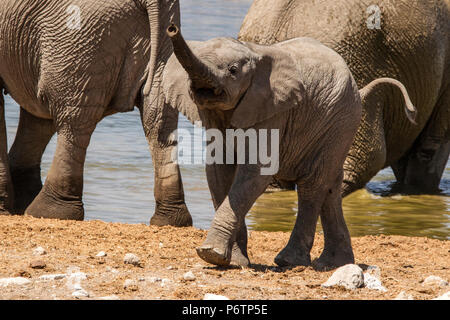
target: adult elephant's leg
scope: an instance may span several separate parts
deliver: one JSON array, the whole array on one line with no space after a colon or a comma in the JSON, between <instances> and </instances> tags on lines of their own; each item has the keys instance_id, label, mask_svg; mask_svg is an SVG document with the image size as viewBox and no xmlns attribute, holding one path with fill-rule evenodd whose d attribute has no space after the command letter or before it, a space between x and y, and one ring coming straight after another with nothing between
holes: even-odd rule
<instances>
[{"instance_id":1,"label":"adult elephant's leg","mask_svg":"<svg viewBox=\"0 0 450 320\"><path fill-rule=\"evenodd\" d=\"M377 94L371 94L363 103L362 117L361 122L344 163L344 176L341 193L343 198L356 190L363 188L385 165L386 159L386 146L383 119L382 108L379 102L384 100Z\"/></svg>"},{"instance_id":2,"label":"adult elephant's leg","mask_svg":"<svg viewBox=\"0 0 450 320\"><path fill-rule=\"evenodd\" d=\"M86 151L92 134L103 113L99 110L90 107L88 110L74 110L70 111L71 119L56 119L57 144L55 154L43 188L26 210L24 214L36 217L77 220L84 220L84 210L82 201L84 164L86 155Z\"/></svg>"},{"instance_id":3,"label":"adult elephant's leg","mask_svg":"<svg viewBox=\"0 0 450 320\"><path fill-rule=\"evenodd\" d=\"M18 128L14 142L9 152L9 162L14 189L15 196L14 209L14 213L23 214L25 210L38 194L42 188L41 173L41 159L47 145L55 131L53 120L42 119L35 117L21 107Z\"/></svg>"},{"instance_id":4,"label":"adult elephant's leg","mask_svg":"<svg viewBox=\"0 0 450 320\"><path fill-rule=\"evenodd\" d=\"M140 108L144 131L150 147L154 170L154 194L156 205L155 212L150 221L151 225L161 226L168 225L180 227L188 226L192 226L192 218L186 206L181 175L179 167L175 160L174 156L177 152L177 141L173 133L177 130L178 120L178 111L163 103L162 110L158 110L156 103L149 108Z\"/></svg>"},{"instance_id":5,"label":"adult elephant's leg","mask_svg":"<svg viewBox=\"0 0 450 320\"><path fill-rule=\"evenodd\" d=\"M297 192L298 194L298 213L294 227L287 245L275 258L275 263L280 266L293 266L300 265L307 266L311 264L310 252L313 244L318 219L321 209L323 201L323 192L315 192L314 198L310 196L300 185Z\"/></svg>"},{"instance_id":6,"label":"adult elephant's leg","mask_svg":"<svg viewBox=\"0 0 450 320\"><path fill-rule=\"evenodd\" d=\"M13 206L14 202L14 193L8 160L7 149L7 135L5 117L5 103L3 95L3 89L0 85L0 214L8 214L12 213Z\"/></svg>"},{"instance_id":7,"label":"adult elephant's leg","mask_svg":"<svg viewBox=\"0 0 450 320\"><path fill-rule=\"evenodd\" d=\"M449 157L450 151L450 88L441 98L436 106L436 108L426 126L414 145L409 154L404 157L398 166L403 169L403 174L401 182L405 192L435 192L439 190L439 185Z\"/></svg>"},{"instance_id":8,"label":"adult elephant's leg","mask_svg":"<svg viewBox=\"0 0 450 320\"><path fill-rule=\"evenodd\" d=\"M211 194L215 210L217 210L223 202L228 194L229 191L234 180L237 166L229 164L208 164L206 167L206 173L208 184ZM240 266L248 266L250 262L248 257L247 248L248 237L247 228L244 220L239 226L237 233L236 240L233 244L232 250L231 261L232 264Z\"/></svg>"},{"instance_id":9,"label":"adult elephant's leg","mask_svg":"<svg viewBox=\"0 0 450 320\"><path fill-rule=\"evenodd\" d=\"M210 229L208 233L207 238L201 246L197 250L198 255L205 261L217 265L228 265L231 261L233 245L237 240L238 233L241 225L245 224L245 216L259 196L265 191L271 180L271 176L261 175L259 165L238 165L233 183L227 196L217 210Z\"/></svg>"},{"instance_id":10,"label":"adult elephant's leg","mask_svg":"<svg viewBox=\"0 0 450 320\"><path fill-rule=\"evenodd\" d=\"M350 263L354 263L354 257L352 248L350 235L344 219L342 208L342 199L340 189L342 179L342 175L340 175L335 184L327 192L320 214L321 222L324 233L325 242L324 249L321 255L315 263L317 268L322 269L326 269L334 267L338 267Z\"/></svg>"}]
</instances>

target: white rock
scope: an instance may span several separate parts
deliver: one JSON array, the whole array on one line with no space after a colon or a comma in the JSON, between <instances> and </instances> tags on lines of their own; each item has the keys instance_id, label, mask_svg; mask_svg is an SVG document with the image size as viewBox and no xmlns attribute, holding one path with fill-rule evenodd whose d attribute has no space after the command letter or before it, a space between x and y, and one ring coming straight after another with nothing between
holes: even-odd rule
<instances>
[{"instance_id":1,"label":"white rock","mask_svg":"<svg viewBox=\"0 0 450 320\"><path fill-rule=\"evenodd\" d=\"M183 276L183 279L187 281L195 281L196 279L196 277L192 271L190 271L186 272Z\"/></svg>"},{"instance_id":2,"label":"white rock","mask_svg":"<svg viewBox=\"0 0 450 320\"><path fill-rule=\"evenodd\" d=\"M161 287L164 287L172 281L169 279L164 278L162 279L161 280Z\"/></svg>"},{"instance_id":3,"label":"white rock","mask_svg":"<svg viewBox=\"0 0 450 320\"><path fill-rule=\"evenodd\" d=\"M123 286L125 289L130 288L137 287L137 283L136 281L131 279L128 279L124 281L124 285Z\"/></svg>"},{"instance_id":4,"label":"white rock","mask_svg":"<svg viewBox=\"0 0 450 320\"><path fill-rule=\"evenodd\" d=\"M381 292L386 292L387 290L382 284L380 280L376 277L373 275L369 273L364 273L364 286L369 289L374 290L383 291Z\"/></svg>"},{"instance_id":5,"label":"white rock","mask_svg":"<svg viewBox=\"0 0 450 320\"><path fill-rule=\"evenodd\" d=\"M140 260L136 255L131 253L127 253L124 257L123 261L124 261L125 264L130 264L135 266L139 266L140 264Z\"/></svg>"},{"instance_id":6,"label":"white rock","mask_svg":"<svg viewBox=\"0 0 450 320\"><path fill-rule=\"evenodd\" d=\"M1 278L0 281L0 286L7 287L5 286L14 285L25 285L30 283L32 282L28 279L21 277L14 277L10 278Z\"/></svg>"},{"instance_id":7,"label":"white rock","mask_svg":"<svg viewBox=\"0 0 450 320\"><path fill-rule=\"evenodd\" d=\"M65 274L47 274L39 277L39 279L45 281L58 280L66 278L68 276Z\"/></svg>"},{"instance_id":8,"label":"white rock","mask_svg":"<svg viewBox=\"0 0 450 320\"><path fill-rule=\"evenodd\" d=\"M450 300L450 291L449 291L438 297L431 300Z\"/></svg>"},{"instance_id":9,"label":"white rock","mask_svg":"<svg viewBox=\"0 0 450 320\"><path fill-rule=\"evenodd\" d=\"M163 248L164 246L164 245L161 241L159 244L159 248Z\"/></svg>"},{"instance_id":10,"label":"white rock","mask_svg":"<svg viewBox=\"0 0 450 320\"><path fill-rule=\"evenodd\" d=\"M149 280L149 282L153 283L157 282L161 282L162 280L161 278L157 277L150 277Z\"/></svg>"},{"instance_id":11,"label":"white rock","mask_svg":"<svg viewBox=\"0 0 450 320\"><path fill-rule=\"evenodd\" d=\"M364 284L364 277L363 270L358 266L354 264L348 264L341 267L336 270L332 275L322 286L324 287L341 286L347 289L354 289L362 287Z\"/></svg>"},{"instance_id":12,"label":"white rock","mask_svg":"<svg viewBox=\"0 0 450 320\"><path fill-rule=\"evenodd\" d=\"M82 281L87 279L87 275L83 272L75 272L70 274L69 274L67 278L66 285L69 288L73 290L76 290L82 287L80 285L81 281Z\"/></svg>"},{"instance_id":13,"label":"white rock","mask_svg":"<svg viewBox=\"0 0 450 320\"><path fill-rule=\"evenodd\" d=\"M101 252L97 253L96 257L104 257L108 255L103 251L99 251Z\"/></svg>"},{"instance_id":14,"label":"white rock","mask_svg":"<svg viewBox=\"0 0 450 320\"><path fill-rule=\"evenodd\" d=\"M203 300L230 300L229 298L225 296L219 295L208 293L207 292L204 296Z\"/></svg>"},{"instance_id":15,"label":"white rock","mask_svg":"<svg viewBox=\"0 0 450 320\"><path fill-rule=\"evenodd\" d=\"M411 294L407 294L405 291L401 291L394 300L414 300L413 296Z\"/></svg>"},{"instance_id":16,"label":"white rock","mask_svg":"<svg viewBox=\"0 0 450 320\"><path fill-rule=\"evenodd\" d=\"M40 247L36 247L33 251L33 255L45 255L47 253L45 249L39 246Z\"/></svg>"},{"instance_id":17,"label":"white rock","mask_svg":"<svg viewBox=\"0 0 450 320\"><path fill-rule=\"evenodd\" d=\"M78 289L72 293L72 296L76 298L77 298L89 297L90 296L88 292L81 288Z\"/></svg>"},{"instance_id":18,"label":"white rock","mask_svg":"<svg viewBox=\"0 0 450 320\"><path fill-rule=\"evenodd\" d=\"M443 287L448 286L448 282L441 278L440 277L431 275L425 279L424 280L422 284L422 285L427 286L436 286Z\"/></svg>"}]
</instances>

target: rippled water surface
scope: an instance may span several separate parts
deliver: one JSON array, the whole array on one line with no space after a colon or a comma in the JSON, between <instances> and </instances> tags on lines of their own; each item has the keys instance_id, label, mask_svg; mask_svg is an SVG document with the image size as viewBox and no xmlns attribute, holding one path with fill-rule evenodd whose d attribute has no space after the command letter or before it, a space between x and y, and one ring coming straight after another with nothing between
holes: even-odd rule
<instances>
[{"instance_id":1,"label":"rippled water surface","mask_svg":"<svg viewBox=\"0 0 450 320\"><path fill-rule=\"evenodd\" d=\"M84 196L86 219L133 223L148 223L155 206L153 198L153 171L147 144L140 124L139 113L135 112L114 115L104 119L97 128L91 140L86 161ZM344 199L344 212L351 234L355 236L370 234L396 234L414 236L426 236L443 239L450 239L450 167L448 163L441 186L442 195L424 196L380 196L387 191L394 178L391 169L382 170L368 185L369 191L361 190ZM190 40L204 40L221 36L236 37L241 23L251 3L251 0L181 0L183 34ZM256 230L285 231L291 230L297 214L297 197L295 192L266 193L260 197L248 215L247 220L250 229ZM182 173L187 204L193 216L195 227L208 228L214 213L204 171L203 165L182 165ZM9 145L13 142L18 120L18 106L7 96L6 114ZM43 179L50 165L55 147L56 138L54 136L43 157ZM186 119L180 118L180 127L192 130L192 126Z\"/></svg>"}]
</instances>

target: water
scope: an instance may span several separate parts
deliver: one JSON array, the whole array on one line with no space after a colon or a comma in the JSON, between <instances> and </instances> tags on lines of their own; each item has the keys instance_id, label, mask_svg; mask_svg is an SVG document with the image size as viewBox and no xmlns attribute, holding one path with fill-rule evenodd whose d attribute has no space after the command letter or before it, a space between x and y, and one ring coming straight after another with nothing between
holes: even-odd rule
<instances>
[{"instance_id":1,"label":"water","mask_svg":"<svg viewBox=\"0 0 450 320\"><path fill-rule=\"evenodd\" d=\"M141 126L138 111L114 115L104 119L99 125L93 135L88 151L85 168L84 200L87 220L99 219L104 221L134 223L148 223L155 207L153 196L153 171L147 143ZM352 236L360 236L370 234L396 234L414 236L426 236L442 239L450 239L450 163L448 163L441 186L442 196L397 196L382 197L394 179L391 169L382 170L368 185L369 192L365 190L358 191L344 200L344 213ZM181 0L183 34L190 40L203 40L220 36L236 36L243 18L251 4L251 0ZM297 213L297 197L295 192L266 193L260 197L247 216L247 224L252 230L287 231L292 229ZM185 190L186 201L194 220L194 226L204 229L209 228L214 212L207 184L203 165L182 165L181 169ZM18 121L19 108L7 95L6 100L6 113L9 147L13 141ZM43 157L42 174L44 180L52 160L56 139L54 136ZM179 123L181 128L192 130L192 125L182 116Z\"/></svg>"}]
</instances>

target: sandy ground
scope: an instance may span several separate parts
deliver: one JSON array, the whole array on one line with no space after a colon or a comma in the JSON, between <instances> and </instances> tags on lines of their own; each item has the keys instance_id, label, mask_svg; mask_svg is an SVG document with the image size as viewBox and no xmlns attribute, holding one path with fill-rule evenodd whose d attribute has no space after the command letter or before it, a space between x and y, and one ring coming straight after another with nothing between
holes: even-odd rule
<instances>
[{"instance_id":1,"label":"sandy ground","mask_svg":"<svg viewBox=\"0 0 450 320\"><path fill-rule=\"evenodd\" d=\"M356 263L364 269L371 264L380 267L382 285L386 288L386 292L363 288L348 290L341 287L326 288L321 286L334 271L321 272L309 267L298 267L291 269L280 269L274 264L273 259L287 242L289 234L280 232L251 232L249 239L249 254L253 265L248 268L217 268L202 261L196 254L195 249L205 238L206 231L193 228L152 227L145 225L134 225L96 221L79 222L38 219L15 216L0 216L0 284L2 278L19 277L27 279L26 284L0 285L0 299L103 299L201 299L208 293L226 296L231 299L296 299L393 299L402 291L416 299L431 299L450 291L450 285L424 285L423 280L432 275L450 281L450 241L396 236L366 236L352 239ZM319 257L323 244L323 236L318 233L312 253L312 259ZM141 260L138 266L123 263L126 253L134 253ZM42 255L33 254L37 247L45 248L46 253ZM45 280L40 276L62 274L55 279ZM185 274L190 271L194 276L185 280ZM104 251L106 256L96 257L100 251Z\"/></svg>"}]
</instances>

